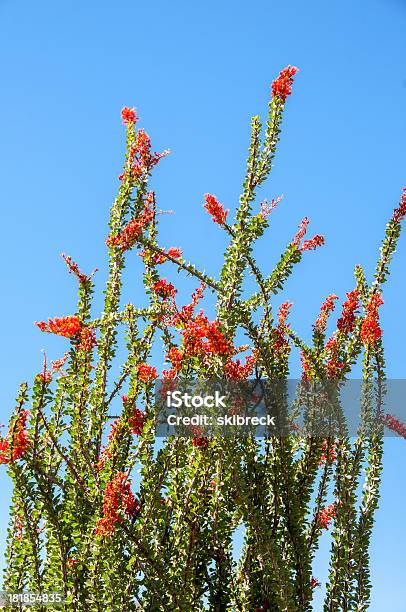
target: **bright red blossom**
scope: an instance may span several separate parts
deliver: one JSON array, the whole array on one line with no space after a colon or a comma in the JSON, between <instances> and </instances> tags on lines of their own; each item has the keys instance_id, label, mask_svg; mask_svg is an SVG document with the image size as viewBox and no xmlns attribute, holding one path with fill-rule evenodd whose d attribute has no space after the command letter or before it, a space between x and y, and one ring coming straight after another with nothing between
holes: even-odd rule
<instances>
[{"instance_id":1,"label":"bright red blossom","mask_svg":"<svg viewBox=\"0 0 406 612\"><path fill-rule=\"evenodd\" d=\"M280 305L277 314L278 324L275 328L274 332L275 344L275 348L278 352L283 349L287 349L289 347L289 343L286 335L289 327L286 323L287 318L293 305L293 303L286 301Z\"/></svg>"},{"instance_id":2,"label":"bright red blossom","mask_svg":"<svg viewBox=\"0 0 406 612\"><path fill-rule=\"evenodd\" d=\"M320 466L327 462L327 463L331 463L335 460L336 456L336 444L334 443L329 445L328 440L324 440L323 444L321 449L322 453L319 463Z\"/></svg>"},{"instance_id":3,"label":"bright red blossom","mask_svg":"<svg viewBox=\"0 0 406 612\"><path fill-rule=\"evenodd\" d=\"M176 247L170 247L167 252L168 256L169 256L175 259L179 259L182 255L182 251L180 248Z\"/></svg>"},{"instance_id":4,"label":"bright red blossom","mask_svg":"<svg viewBox=\"0 0 406 612\"><path fill-rule=\"evenodd\" d=\"M121 113L122 120L124 125L127 125L131 123L134 124L138 121L138 119L135 108L123 107Z\"/></svg>"},{"instance_id":5,"label":"bright red blossom","mask_svg":"<svg viewBox=\"0 0 406 612\"><path fill-rule=\"evenodd\" d=\"M226 377L232 380L244 380L252 375L255 362L255 358L252 354L245 357L245 362L246 363L242 364L240 358L233 362L232 360L225 365L224 370Z\"/></svg>"},{"instance_id":6,"label":"bright red blossom","mask_svg":"<svg viewBox=\"0 0 406 612\"><path fill-rule=\"evenodd\" d=\"M175 371L181 371L184 356L182 352L176 346L172 346L169 350L167 354L167 358L171 363Z\"/></svg>"},{"instance_id":7,"label":"bright red blossom","mask_svg":"<svg viewBox=\"0 0 406 612\"><path fill-rule=\"evenodd\" d=\"M338 296L334 294L330 294L323 303L321 307L319 316L315 323L315 329L321 333L325 331L328 317L335 307L335 302L338 298Z\"/></svg>"},{"instance_id":8,"label":"bright red blossom","mask_svg":"<svg viewBox=\"0 0 406 612\"><path fill-rule=\"evenodd\" d=\"M138 379L142 381L143 382L150 382L156 379L157 377L157 372L156 368L145 363L142 363L138 368Z\"/></svg>"},{"instance_id":9,"label":"bright red blossom","mask_svg":"<svg viewBox=\"0 0 406 612\"><path fill-rule=\"evenodd\" d=\"M357 289L356 289L351 292L346 293L348 299L343 303L342 314L337 323L337 327L339 331L345 334L348 334L352 332L354 328L359 307L359 293Z\"/></svg>"},{"instance_id":10,"label":"bright red blossom","mask_svg":"<svg viewBox=\"0 0 406 612\"><path fill-rule=\"evenodd\" d=\"M229 209L225 210L222 204L218 201L216 197L210 194L205 194L205 198L206 202L204 205L204 207L212 217L213 221L221 225L225 223L226 219Z\"/></svg>"},{"instance_id":11,"label":"bright red blossom","mask_svg":"<svg viewBox=\"0 0 406 612\"><path fill-rule=\"evenodd\" d=\"M35 322L41 331L44 331L65 337L70 338L74 337L81 331L82 325L78 317L76 316L66 316L66 317L50 319L49 318L48 323L44 322Z\"/></svg>"},{"instance_id":12,"label":"bright red blossom","mask_svg":"<svg viewBox=\"0 0 406 612\"><path fill-rule=\"evenodd\" d=\"M307 228L310 222L309 218L305 217L300 223L298 231L292 241L292 244L297 246L299 249L301 241L306 234L307 232Z\"/></svg>"},{"instance_id":13,"label":"bright red blossom","mask_svg":"<svg viewBox=\"0 0 406 612\"><path fill-rule=\"evenodd\" d=\"M137 180L148 174L157 163L170 152L166 150L162 153L151 152L151 143L149 135L143 129L139 129L136 134L135 142L130 151L129 160L130 167L128 171L130 176ZM124 179L123 175L119 178Z\"/></svg>"},{"instance_id":14,"label":"bright red blossom","mask_svg":"<svg viewBox=\"0 0 406 612\"><path fill-rule=\"evenodd\" d=\"M165 278L159 280L153 285L153 289L158 295L164 299L171 297L174 297L177 291L172 283L167 281Z\"/></svg>"},{"instance_id":15,"label":"bright red blossom","mask_svg":"<svg viewBox=\"0 0 406 612\"><path fill-rule=\"evenodd\" d=\"M29 447L30 443L29 435L25 429L29 412L25 410L19 413L6 436L4 438L0 438L0 464L7 464L12 463L22 457Z\"/></svg>"},{"instance_id":16,"label":"bright red blossom","mask_svg":"<svg viewBox=\"0 0 406 612\"><path fill-rule=\"evenodd\" d=\"M75 275L80 283L83 284L89 281L91 277L94 274L95 270L90 277L89 277L82 272L81 271L78 266L73 260L70 256L68 256L63 253L62 252L61 256L64 260L68 268L69 272L70 273Z\"/></svg>"},{"instance_id":17,"label":"bright red blossom","mask_svg":"<svg viewBox=\"0 0 406 612\"><path fill-rule=\"evenodd\" d=\"M130 483L127 478L127 474L120 472L107 484L105 491L102 508L103 516L98 522L96 528L96 535L103 536L110 536L114 531L117 522L122 522L124 516L129 517L135 514L138 509L138 505L130 488Z\"/></svg>"},{"instance_id":18,"label":"bright red blossom","mask_svg":"<svg viewBox=\"0 0 406 612\"><path fill-rule=\"evenodd\" d=\"M147 196L143 210L138 217L129 221L120 234L116 235L110 235L105 242L108 247L117 247L124 251L129 249L136 244L143 233L153 219L154 213L151 204L151 198Z\"/></svg>"},{"instance_id":19,"label":"bright red blossom","mask_svg":"<svg viewBox=\"0 0 406 612\"><path fill-rule=\"evenodd\" d=\"M325 244L325 238L321 235L315 235L312 239L304 241L301 248L302 252L309 250L315 250L317 247L322 246Z\"/></svg>"},{"instance_id":20,"label":"bright red blossom","mask_svg":"<svg viewBox=\"0 0 406 612\"><path fill-rule=\"evenodd\" d=\"M271 88L273 97L278 98L283 102L285 102L287 97L292 94L292 87L294 80L294 75L298 73L298 68L289 65L280 72L278 76L273 82Z\"/></svg>"},{"instance_id":21,"label":"bright red blossom","mask_svg":"<svg viewBox=\"0 0 406 612\"><path fill-rule=\"evenodd\" d=\"M399 223L405 218L406 214L406 187L404 188L403 189L402 196L400 204L394 211L393 216L392 218L395 223Z\"/></svg>"},{"instance_id":22,"label":"bright red blossom","mask_svg":"<svg viewBox=\"0 0 406 612\"><path fill-rule=\"evenodd\" d=\"M336 504L334 503L330 505L321 510L318 515L318 522L324 529L328 529L330 525L331 522L336 515Z\"/></svg>"},{"instance_id":23,"label":"bright red blossom","mask_svg":"<svg viewBox=\"0 0 406 612\"><path fill-rule=\"evenodd\" d=\"M379 322L379 315L378 308L384 303L380 293L374 293L371 297L366 309L366 315L361 328L361 339L364 345L372 345L381 337L382 333Z\"/></svg>"}]
</instances>

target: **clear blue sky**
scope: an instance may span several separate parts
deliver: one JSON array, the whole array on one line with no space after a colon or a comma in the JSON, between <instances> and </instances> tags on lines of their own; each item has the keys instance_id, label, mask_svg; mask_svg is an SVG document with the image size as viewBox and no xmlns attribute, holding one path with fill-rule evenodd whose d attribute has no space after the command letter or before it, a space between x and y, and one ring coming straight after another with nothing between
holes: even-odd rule
<instances>
[{"instance_id":1,"label":"clear blue sky","mask_svg":"<svg viewBox=\"0 0 406 612\"><path fill-rule=\"evenodd\" d=\"M268 270L304 215L311 217L313 232L326 234L327 247L307 256L286 288L285 297L295 303L292 321L297 330L307 336L322 299L331 291L341 295L353 288L352 265L362 262L371 273L386 222L405 182L406 0L279 1L173 2L86 1L38 2L0 0L0 45L2 92L0 99L1 249L2 274L0 422L8 419L19 380L29 379L40 368L41 348L46 347L52 359L64 351L63 340L43 337L33 326L33 321L72 312L75 303L74 286L57 254L63 251L74 256L85 270L100 267L99 282L103 285L107 212L117 186L123 142L119 113L122 105L136 106L157 151L169 147L173 154L161 163L154 181L161 207L177 213L162 220L163 243L182 247L188 257L215 275L224 238L200 207L204 192L215 193L232 210L240 193L251 114L265 115L270 81L289 62L300 67L294 94L287 106L282 139L272 177L264 192L269 198L284 193L286 197L272 220L271 232L258 248L258 257ZM399 525L406 502L404 469L406 445L394 439L387 442L382 502L372 548L374 593L372 611L405 612L404 567L405 533ZM385 296L383 313L389 377L406 378L404 309L405 295L406 239L403 235ZM3 547L9 488L3 470L0 475L2 541ZM133 254L127 279L135 287L139 267ZM328 569L320 562L317 577L324 579Z\"/></svg>"}]
</instances>

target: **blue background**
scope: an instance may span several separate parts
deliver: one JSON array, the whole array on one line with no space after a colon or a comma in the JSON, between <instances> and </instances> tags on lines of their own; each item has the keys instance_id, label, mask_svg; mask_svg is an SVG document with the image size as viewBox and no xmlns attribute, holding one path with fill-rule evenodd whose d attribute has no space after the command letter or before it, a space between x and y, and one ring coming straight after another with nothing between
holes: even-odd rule
<instances>
[{"instance_id":1,"label":"blue background","mask_svg":"<svg viewBox=\"0 0 406 612\"><path fill-rule=\"evenodd\" d=\"M19 380L31 379L41 366L41 348L46 347L49 358L62 356L66 341L41 335L32 321L70 313L75 310L75 285L58 254L63 251L75 257L86 272L97 266L99 289L105 283L105 242L107 212L118 186L124 133L119 116L122 105L136 106L157 151L169 147L173 154L161 163L153 179L160 206L176 213L162 218L162 243L183 247L186 257L216 275L225 239L201 207L203 193L214 193L233 211L242 187L251 114L265 115L270 83L283 66L291 63L301 68L284 117L284 130L272 176L263 193L269 198L283 193L286 197L272 217L270 232L255 251L265 270L270 270L303 216L312 218L310 233L326 234L326 247L306 256L275 305L288 298L295 303L291 318L294 328L308 338L321 301L329 293L343 294L353 288L352 265L362 263L371 275L386 222L399 199L405 176L406 77L405 56L406 4L404 0L281 1L177 2L52 2L4 1L0 1L2 94L0 99L1 249L2 280L0 421L7 422ZM403 440L387 439L382 499L372 546L373 611L404 612L404 552L406 540L402 525L406 500L404 469L406 450ZM404 272L406 263L406 236L401 237L382 311L389 377L405 378ZM4 468L0 473L1 504L0 515L2 554L10 489ZM139 258L131 253L127 275L128 296L138 301ZM327 577L327 540L314 573L321 581ZM195 282L179 280L181 294L185 297ZM322 589L318 590L315 609L320 609Z\"/></svg>"}]
</instances>

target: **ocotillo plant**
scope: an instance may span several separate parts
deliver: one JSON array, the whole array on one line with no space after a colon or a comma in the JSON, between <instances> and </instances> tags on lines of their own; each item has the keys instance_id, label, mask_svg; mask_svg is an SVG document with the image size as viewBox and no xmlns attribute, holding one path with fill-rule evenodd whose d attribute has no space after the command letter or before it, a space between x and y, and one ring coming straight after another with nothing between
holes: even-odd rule
<instances>
[{"instance_id":1,"label":"ocotillo plant","mask_svg":"<svg viewBox=\"0 0 406 612\"><path fill-rule=\"evenodd\" d=\"M4 586L5 592L62 593L66 611L126 611L269 610L293 612L311 610L314 592L319 583L312 570L322 531L330 528L333 542L324 610L367 610L370 600L369 543L379 496L384 423L372 430L361 428L354 442L346 432L325 436L304 434L293 421L289 436L268 429L262 436L207 436L197 427L190 436L172 436L156 441L156 378L174 386L183 380L285 381L289 378L292 347L300 350L304 381L344 381L362 354L365 383L384 382L384 364L379 316L382 288L406 212L406 190L388 224L373 282L369 285L360 266L355 267L355 284L345 299L334 333L327 338L326 324L338 296L328 295L313 326L313 342L309 346L294 332L288 320L291 303L274 304L284 284L304 255L325 243L321 235L305 238L309 221L305 217L271 273L262 273L253 254L254 243L264 235L279 198L256 204L256 191L272 170L285 106L297 69L289 65L272 83L268 120L263 130L258 115L252 118L247 170L234 220L214 195L204 195L204 208L229 239L222 267L215 279L186 261L179 247L163 248L158 239L158 212L154 191L149 190L150 173L166 153L155 154L133 108L123 108L122 119L126 129L126 155L117 198L111 208L107 241L109 268L103 311L98 317L92 308L94 277L83 273L69 256L63 258L78 284L77 312L36 323L40 331L61 336L63 358L43 366L30 385L22 384L8 431L0 440L0 462L7 465L13 485ZM122 304L122 277L127 259L134 250L142 257L147 305ZM160 271L168 265L196 279L197 287L188 304L181 306L175 287ZM216 317L212 320L200 307L206 291L217 295ZM164 346L163 368L150 357L156 343ZM247 273L256 281L257 290L249 295L243 287ZM234 543L238 528L245 538L241 554L237 554ZM388 416L386 425L404 434L400 423ZM120 370L114 365L126 347L126 358ZM117 351L123 329L126 346ZM359 486L365 468L364 489Z\"/></svg>"}]
</instances>

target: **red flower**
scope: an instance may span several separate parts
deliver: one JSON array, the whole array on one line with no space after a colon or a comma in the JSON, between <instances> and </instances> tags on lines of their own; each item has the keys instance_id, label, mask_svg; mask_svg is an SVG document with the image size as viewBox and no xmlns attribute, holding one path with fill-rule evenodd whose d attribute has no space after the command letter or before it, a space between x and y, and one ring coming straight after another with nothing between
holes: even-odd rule
<instances>
[{"instance_id":1,"label":"red flower","mask_svg":"<svg viewBox=\"0 0 406 612\"><path fill-rule=\"evenodd\" d=\"M145 420L145 414L140 410L136 407L134 407L133 414L128 420L132 433L138 436L141 435Z\"/></svg>"},{"instance_id":2,"label":"red flower","mask_svg":"<svg viewBox=\"0 0 406 612\"><path fill-rule=\"evenodd\" d=\"M310 221L306 216L301 222L299 226L299 229L292 241L292 244L297 246L298 248L300 245L300 243L303 238L306 234L308 225L309 225Z\"/></svg>"},{"instance_id":3,"label":"red flower","mask_svg":"<svg viewBox=\"0 0 406 612\"><path fill-rule=\"evenodd\" d=\"M399 223L403 220L406 215L406 186L403 190L402 196L400 204L394 211L393 216L392 218L395 223Z\"/></svg>"},{"instance_id":4,"label":"red flower","mask_svg":"<svg viewBox=\"0 0 406 612\"><path fill-rule=\"evenodd\" d=\"M381 337L382 333L379 323L379 315L378 308L384 303L379 292L372 295L366 309L366 315L362 324L360 336L364 345L372 345Z\"/></svg>"},{"instance_id":5,"label":"red flower","mask_svg":"<svg viewBox=\"0 0 406 612\"><path fill-rule=\"evenodd\" d=\"M329 445L327 440L324 440L323 444L321 449L322 453L319 463L320 466L327 462L331 463L335 460L336 456L336 444L334 443Z\"/></svg>"},{"instance_id":6,"label":"red flower","mask_svg":"<svg viewBox=\"0 0 406 612\"><path fill-rule=\"evenodd\" d=\"M156 282L153 286L153 290L161 297L165 299L170 297L174 297L177 292L173 284L169 282L164 278Z\"/></svg>"},{"instance_id":7,"label":"red flower","mask_svg":"<svg viewBox=\"0 0 406 612\"><path fill-rule=\"evenodd\" d=\"M287 97L292 94L292 87L295 75L299 70L295 67L289 65L280 72L278 77L274 80L271 87L272 89L272 96L275 98L279 98L283 102L285 102Z\"/></svg>"},{"instance_id":8,"label":"red flower","mask_svg":"<svg viewBox=\"0 0 406 612\"><path fill-rule=\"evenodd\" d=\"M117 247L124 251L130 249L138 240L146 228L151 222L153 220L154 214L151 204L150 199L147 197L144 208L140 216L129 221L121 233L117 235L110 235L106 241L106 245L110 247Z\"/></svg>"},{"instance_id":9,"label":"red flower","mask_svg":"<svg viewBox=\"0 0 406 612\"><path fill-rule=\"evenodd\" d=\"M359 293L357 289L356 289L351 292L346 293L348 299L343 303L342 314L337 323L337 327L339 331L347 335L353 331L355 325L356 317L358 313L359 303Z\"/></svg>"},{"instance_id":10,"label":"red flower","mask_svg":"<svg viewBox=\"0 0 406 612\"><path fill-rule=\"evenodd\" d=\"M210 322L206 316L201 313L194 318L188 321L182 333L184 346L186 355L198 357L214 356L231 357L235 352L232 342L225 337L218 320Z\"/></svg>"},{"instance_id":11,"label":"red flower","mask_svg":"<svg viewBox=\"0 0 406 612\"><path fill-rule=\"evenodd\" d=\"M61 256L64 260L68 268L69 272L75 275L80 283L82 284L86 283L89 279L90 278L83 273L82 273L77 264L73 261L71 257L66 255L62 253Z\"/></svg>"},{"instance_id":12,"label":"red flower","mask_svg":"<svg viewBox=\"0 0 406 612\"><path fill-rule=\"evenodd\" d=\"M9 464L21 458L27 450L30 444L29 436L25 428L29 412L25 410L19 413L6 436L4 438L0 438L0 464Z\"/></svg>"},{"instance_id":13,"label":"red flower","mask_svg":"<svg viewBox=\"0 0 406 612\"><path fill-rule=\"evenodd\" d=\"M157 372L156 368L145 363L141 363L138 369L138 379L142 381L143 382L150 382L157 378Z\"/></svg>"},{"instance_id":14,"label":"red flower","mask_svg":"<svg viewBox=\"0 0 406 612\"><path fill-rule=\"evenodd\" d=\"M385 414L383 421L386 426L387 427L402 437L406 439L406 425L399 420L393 415L387 414L386 416Z\"/></svg>"},{"instance_id":15,"label":"red flower","mask_svg":"<svg viewBox=\"0 0 406 612\"><path fill-rule=\"evenodd\" d=\"M216 198L216 197L210 194L205 194L206 205L204 203L204 208L211 214L213 221L221 225L225 223L226 219L229 209L224 210L223 206Z\"/></svg>"},{"instance_id":16,"label":"red flower","mask_svg":"<svg viewBox=\"0 0 406 612\"><path fill-rule=\"evenodd\" d=\"M288 328L286 324L286 320L293 305L294 304L287 301L280 305L277 315L278 320L278 324L274 331L275 337L275 349L279 351L284 348L288 348L289 344L286 336L286 332Z\"/></svg>"},{"instance_id":17,"label":"red flower","mask_svg":"<svg viewBox=\"0 0 406 612\"><path fill-rule=\"evenodd\" d=\"M244 380L251 376L252 374L255 363L255 358L252 354L245 357L245 364L241 363L240 358L235 361L231 361L226 364L224 370L227 378L234 380Z\"/></svg>"},{"instance_id":18,"label":"red flower","mask_svg":"<svg viewBox=\"0 0 406 612\"><path fill-rule=\"evenodd\" d=\"M172 323L173 325L184 324L189 321L193 318L194 311L199 301L202 299L204 291L206 287L204 283L201 283L200 287L198 287L192 295L192 299L191 303L182 307L180 312L177 313L173 318Z\"/></svg>"},{"instance_id":19,"label":"red flower","mask_svg":"<svg viewBox=\"0 0 406 612\"><path fill-rule=\"evenodd\" d=\"M151 143L150 138L144 129L138 129L135 139L135 142L130 151L131 174L133 175L135 179L140 179L143 175L148 174L155 165L164 157L169 154L169 151L167 150L160 154L151 152Z\"/></svg>"},{"instance_id":20,"label":"red flower","mask_svg":"<svg viewBox=\"0 0 406 612\"><path fill-rule=\"evenodd\" d=\"M192 445L198 448L204 448L208 445L209 441L208 437L202 435L202 431L199 427L195 426L191 426L191 431L195 434L192 438Z\"/></svg>"},{"instance_id":21,"label":"red flower","mask_svg":"<svg viewBox=\"0 0 406 612\"><path fill-rule=\"evenodd\" d=\"M176 370L174 368L170 368L172 369L162 371L162 376L163 380L168 381L175 379L177 374Z\"/></svg>"},{"instance_id":22,"label":"red flower","mask_svg":"<svg viewBox=\"0 0 406 612\"><path fill-rule=\"evenodd\" d=\"M127 478L127 474L120 472L107 484L105 491L102 508L103 516L97 523L95 535L105 536L109 536L114 532L116 523L122 521L124 516L129 517L135 514L138 509L138 505L130 488L130 483Z\"/></svg>"},{"instance_id":23,"label":"red flower","mask_svg":"<svg viewBox=\"0 0 406 612\"><path fill-rule=\"evenodd\" d=\"M167 254L171 257L175 259L179 259L182 255L182 251L180 248L174 247L170 247L167 252Z\"/></svg>"},{"instance_id":24,"label":"red flower","mask_svg":"<svg viewBox=\"0 0 406 612\"><path fill-rule=\"evenodd\" d=\"M312 239L304 241L301 248L302 252L306 251L307 250L314 250L319 246L323 246L325 243L325 238L321 235L315 235Z\"/></svg>"},{"instance_id":25,"label":"red flower","mask_svg":"<svg viewBox=\"0 0 406 612\"><path fill-rule=\"evenodd\" d=\"M70 338L74 337L80 332L82 328L82 324L77 316L66 316L66 317L50 319L49 318L48 323L44 322L35 322L41 331L44 331L65 337Z\"/></svg>"},{"instance_id":26,"label":"red flower","mask_svg":"<svg viewBox=\"0 0 406 612\"><path fill-rule=\"evenodd\" d=\"M323 303L321 307L319 316L315 323L315 329L321 333L325 332L328 317L335 307L335 302L338 298L338 296L334 294L330 294Z\"/></svg>"},{"instance_id":27,"label":"red flower","mask_svg":"<svg viewBox=\"0 0 406 612\"><path fill-rule=\"evenodd\" d=\"M167 358L171 363L175 371L181 371L184 356L183 353L176 347L174 346L169 349L167 356Z\"/></svg>"},{"instance_id":28,"label":"red flower","mask_svg":"<svg viewBox=\"0 0 406 612\"><path fill-rule=\"evenodd\" d=\"M138 121L138 119L135 108L123 107L121 113L123 124L127 125L131 123L134 124Z\"/></svg>"},{"instance_id":29,"label":"red flower","mask_svg":"<svg viewBox=\"0 0 406 612\"><path fill-rule=\"evenodd\" d=\"M293 305L294 304L287 301L280 305L277 315L278 321L280 326L284 326L287 318Z\"/></svg>"},{"instance_id":30,"label":"red flower","mask_svg":"<svg viewBox=\"0 0 406 612\"><path fill-rule=\"evenodd\" d=\"M320 511L317 518L318 522L323 528L328 529L330 525L331 522L336 515L336 505L337 504L333 503Z\"/></svg>"}]
</instances>

